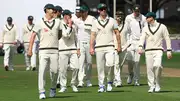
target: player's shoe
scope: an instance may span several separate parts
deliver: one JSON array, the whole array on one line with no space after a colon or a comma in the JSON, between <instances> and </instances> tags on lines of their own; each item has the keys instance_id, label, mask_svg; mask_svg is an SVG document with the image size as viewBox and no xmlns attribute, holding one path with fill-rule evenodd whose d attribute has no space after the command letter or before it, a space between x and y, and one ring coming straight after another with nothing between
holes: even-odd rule
<instances>
[{"instance_id":1,"label":"player's shoe","mask_svg":"<svg viewBox=\"0 0 180 101\"><path fill-rule=\"evenodd\" d=\"M78 92L78 90L76 86L74 85L70 86L72 87L73 92Z\"/></svg>"},{"instance_id":2,"label":"player's shoe","mask_svg":"<svg viewBox=\"0 0 180 101\"><path fill-rule=\"evenodd\" d=\"M160 87L158 86L155 87L155 92L160 92Z\"/></svg>"},{"instance_id":3,"label":"player's shoe","mask_svg":"<svg viewBox=\"0 0 180 101\"><path fill-rule=\"evenodd\" d=\"M66 91L66 87L60 87L62 88L58 91L61 93L64 93Z\"/></svg>"},{"instance_id":4,"label":"player's shoe","mask_svg":"<svg viewBox=\"0 0 180 101\"><path fill-rule=\"evenodd\" d=\"M88 79L87 83L87 87L92 87L92 84Z\"/></svg>"},{"instance_id":5,"label":"player's shoe","mask_svg":"<svg viewBox=\"0 0 180 101\"><path fill-rule=\"evenodd\" d=\"M30 69L30 67L28 67L27 66L26 71L29 71Z\"/></svg>"},{"instance_id":6,"label":"player's shoe","mask_svg":"<svg viewBox=\"0 0 180 101\"><path fill-rule=\"evenodd\" d=\"M110 84L107 85L107 90L108 92L112 91L112 85Z\"/></svg>"},{"instance_id":7,"label":"player's shoe","mask_svg":"<svg viewBox=\"0 0 180 101\"><path fill-rule=\"evenodd\" d=\"M150 90L149 88L148 93L153 93L154 91L154 87L150 87Z\"/></svg>"},{"instance_id":8,"label":"player's shoe","mask_svg":"<svg viewBox=\"0 0 180 101\"><path fill-rule=\"evenodd\" d=\"M56 89L55 88L51 88L50 90L50 94L49 97L55 97L56 93Z\"/></svg>"},{"instance_id":9,"label":"player's shoe","mask_svg":"<svg viewBox=\"0 0 180 101\"><path fill-rule=\"evenodd\" d=\"M45 93L46 92L42 92L41 94L40 92L39 99L45 99L46 98Z\"/></svg>"},{"instance_id":10,"label":"player's shoe","mask_svg":"<svg viewBox=\"0 0 180 101\"><path fill-rule=\"evenodd\" d=\"M10 70L8 68L10 67L6 66L4 67L6 72L7 71Z\"/></svg>"},{"instance_id":11,"label":"player's shoe","mask_svg":"<svg viewBox=\"0 0 180 101\"><path fill-rule=\"evenodd\" d=\"M99 87L98 92L99 93L106 92L105 87L103 86L101 87Z\"/></svg>"}]
</instances>

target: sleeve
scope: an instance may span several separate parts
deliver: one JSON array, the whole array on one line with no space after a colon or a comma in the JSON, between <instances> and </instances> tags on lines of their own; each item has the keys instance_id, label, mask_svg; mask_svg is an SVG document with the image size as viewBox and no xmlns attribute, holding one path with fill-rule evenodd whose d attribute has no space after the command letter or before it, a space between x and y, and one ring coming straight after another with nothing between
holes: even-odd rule
<instances>
[{"instance_id":1,"label":"sleeve","mask_svg":"<svg viewBox=\"0 0 180 101\"><path fill-rule=\"evenodd\" d=\"M3 28L0 39L0 44L3 44L4 42L4 38L5 30Z\"/></svg>"},{"instance_id":2,"label":"sleeve","mask_svg":"<svg viewBox=\"0 0 180 101\"><path fill-rule=\"evenodd\" d=\"M67 26L68 25L62 24L62 36L65 37L70 37L73 29L72 28Z\"/></svg>"},{"instance_id":3,"label":"sleeve","mask_svg":"<svg viewBox=\"0 0 180 101\"><path fill-rule=\"evenodd\" d=\"M75 26L75 42L78 50L79 48L80 50L80 41L78 37L78 33L77 26Z\"/></svg>"},{"instance_id":4,"label":"sleeve","mask_svg":"<svg viewBox=\"0 0 180 101\"><path fill-rule=\"evenodd\" d=\"M97 20L94 20L92 23L92 27L91 31L97 33L98 31L97 25L96 24Z\"/></svg>"},{"instance_id":5,"label":"sleeve","mask_svg":"<svg viewBox=\"0 0 180 101\"><path fill-rule=\"evenodd\" d=\"M145 41L146 35L145 28L143 28L142 32L142 36L140 38L139 44L139 48L141 48L142 49Z\"/></svg>"},{"instance_id":6,"label":"sleeve","mask_svg":"<svg viewBox=\"0 0 180 101\"><path fill-rule=\"evenodd\" d=\"M169 36L169 33L166 26L164 28L163 36L166 42L167 47L167 51L172 51L171 44L171 40Z\"/></svg>"},{"instance_id":7,"label":"sleeve","mask_svg":"<svg viewBox=\"0 0 180 101\"><path fill-rule=\"evenodd\" d=\"M124 32L127 36L127 42L129 42L130 44L131 40L131 33L130 24L130 20L128 16L125 18L125 27Z\"/></svg>"},{"instance_id":8,"label":"sleeve","mask_svg":"<svg viewBox=\"0 0 180 101\"><path fill-rule=\"evenodd\" d=\"M116 20L114 19L113 18L114 26L113 24L113 29L116 30L118 29L118 24Z\"/></svg>"},{"instance_id":9,"label":"sleeve","mask_svg":"<svg viewBox=\"0 0 180 101\"><path fill-rule=\"evenodd\" d=\"M21 37L23 43L24 41L24 36L26 32L25 27L25 25L22 30L22 34Z\"/></svg>"},{"instance_id":10,"label":"sleeve","mask_svg":"<svg viewBox=\"0 0 180 101\"><path fill-rule=\"evenodd\" d=\"M33 32L36 32L34 33L39 34L41 30L40 22L39 24L35 24L34 29L33 27Z\"/></svg>"},{"instance_id":11,"label":"sleeve","mask_svg":"<svg viewBox=\"0 0 180 101\"><path fill-rule=\"evenodd\" d=\"M19 40L19 35L16 25L15 27L15 42L18 42Z\"/></svg>"}]
</instances>

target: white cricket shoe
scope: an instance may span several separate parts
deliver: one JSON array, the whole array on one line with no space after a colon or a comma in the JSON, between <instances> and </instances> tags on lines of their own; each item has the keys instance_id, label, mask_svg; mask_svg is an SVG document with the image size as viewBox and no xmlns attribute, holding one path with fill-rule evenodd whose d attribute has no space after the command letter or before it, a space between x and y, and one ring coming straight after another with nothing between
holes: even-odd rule
<instances>
[{"instance_id":1,"label":"white cricket shoe","mask_svg":"<svg viewBox=\"0 0 180 101\"><path fill-rule=\"evenodd\" d=\"M83 83L79 83L77 86L77 87L82 88L83 87Z\"/></svg>"},{"instance_id":2,"label":"white cricket shoe","mask_svg":"<svg viewBox=\"0 0 180 101\"><path fill-rule=\"evenodd\" d=\"M132 82L133 76L129 75L127 79L127 84L131 84Z\"/></svg>"},{"instance_id":3,"label":"white cricket shoe","mask_svg":"<svg viewBox=\"0 0 180 101\"><path fill-rule=\"evenodd\" d=\"M87 87L92 87L92 84L88 79L87 83Z\"/></svg>"},{"instance_id":4,"label":"white cricket shoe","mask_svg":"<svg viewBox=\"0 0 180 101\"><path fill-rule=\"evenodd\" d=\"M107 86L107 90L108 92L112 91L112 87L111 84L108 84Z\"/></svg>"},{"instance_id":5,"label":"white cricket shoe","mask_svg":"<svg viewBox=\"0 0 180 101\"><path fill-rule=\"evenodd\" d=\"M137 81L135 81L134 85L136 86L140 86L139 82Z\"/></svg>"},{"instance_id":6,"label":"white cricket shoe","mask_svg":"<svg viewBox=\"0 0 180 101\"><path fill-rule=\"evenodd\" d=\"M72 87L73 92L78 92L78 90L76 86L74 85L70 86Z\"/></svg>"},{"instance_id":7,"label":"white cricket shoe","mask_svg":"<svg viewBox=\"0 0 180 101\"><path fill-rule=\"evenodd\" d=\"M98 93L106 92L105 87L103 86L98 89Z\"/></svg>"},{"instance_id":8,"label":"white cricket shoe","mask_svg":"<svg viewBox=\"0 0 180 101\"><path fill-rule=\"evenodd\" d=\"M14 71L14 68L10 67L9 70L10 71Z\"/></svg>"},{"instance_id":9,"label":"white cricket shoe","mask_svg":"<svg viewBox=\"0 0 180 101\"><path fill-rule=\"evenodd\" d=\"M49 97L55 97L56 93L56 89L50 89L50 93Z\"/></svg>"},{"instance_id":10,"label":"white cricket shoe","mask_svg":"<svg viewBox=\"0 0 180 101\"><path fill-rule=\"evenodd\" d=\"M114 86L117 87L122 87L122 83L115 83Z\"/></svg>"},{"instance_id":11,"label":"white cricket shoe","mask_svg":"<svg viewBox=\"0 0 180 101\"><path fill-rule=\"evenodd\" d=\"M27 66L26 71L28 71L32 68L28 67Z\"/></svg>"},{"instance_id":12,"label":"white cricket shoe","mask_svg":"<svg viewBox=\"0 0 180 101\"><path fill-rule=\"evenodd\" d=\"M45 93L46 92L42 92L41 94L40 92L39 99L45 99L46 98Z\"/></svg>"},{"instance_id":13,"label":"white cricket shoe","mask_svg":"<svg viewBox=\"0 0 180 101\"><path fill-rule=\"evenodd\" d=\"M153 93L154 91L154 87L150 87L150 90L149 88L148 93Z\"/></svg>"},{"instance_id":14,"label":"white cricket shoe","mask_svg":"<svg viewBox=\"0 0 180 101\"><path fill-rule=\"evenodd\" d=\"M64 93L66 91L66 87L61 87L61 89L57 92Z\"/></svg>"},{"instance_id":15,"label":"white cricket shoe","mask_svg":"<svg viewBox=\"0 0 180 101\"><path fill-rule=\"evenodd\" d=\"M160 87L158 86L155 87L155 92L160 92Z\"/></svg>"}]
</instances>

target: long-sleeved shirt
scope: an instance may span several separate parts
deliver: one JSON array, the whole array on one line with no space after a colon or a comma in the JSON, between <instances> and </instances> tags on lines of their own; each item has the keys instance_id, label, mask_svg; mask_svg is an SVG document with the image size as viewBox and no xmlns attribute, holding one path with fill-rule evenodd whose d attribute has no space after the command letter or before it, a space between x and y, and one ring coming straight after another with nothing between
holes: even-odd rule
<instances>
[{"instance_id":1,"label":"long-sleeved shirt","mask_svg":"<svg viewBox=\"0 0 180 101\"><path fill-rule=\"evenodd\" d=\"M76 23L77 27L78 37L79 41L88 42L90 41L90 37L92 26L92 24L95 19L93 16L88 15L85 21L82 20L82 18L80 18L76 21L75 25Z\"/></svg>"},{"instance_id":2,"label":"long-sleeved shirt","mask_svg":"<svg viewBox=\"0 0 180 101\"><path fill-rule=\"evenodd\" d=\"M18 36L16 25L12 24L10 27L7 23L3 28L3 31L2 31L0 43L3 44L13 44L13 43L18 41L19 35Z\"/></svg>"},{"instance_id":3,"label":"long-sleeved shirt","mask_svg":"<svg viewBox=\"0 0 180 101\"><path fill-rule=\"evenodd\" d=\"M30 41L31 36L33 32L33 30L32 30L34 26L34 24L30 25L31 24L28 24L24 25L22 32L23 43L29 43Z\"/></svg>"},{"instance_id":4,"label":"long-sleeved shirt","mask_svg":"<svg viewBox=\"0 0 180 101\"><path fill-rule=\"evenodd\" d=\"M128 28L124 25L126 24L122 22L119 26L118 24L118 29L120 33L121 39L121 45L122 49L123 47L127 42L127 33L125 33L125 30ZM117 39L115 34L114 37L115 49L117 49L118 44L117 43Z\"/></svg>"},{"instance_id":5,"label":"long-sleeved shirt","mask_svg":"<svg viewBox=\"0 0 180 101\"><path fill-rule=\"evenodd\" d=\"M114 36L113 38L114 33L114 29L118 29L118 26L116 20L112 18L107 16L105 19L101 19L100 17L96 20L93 22L92 29L91 31L96 33L96 41L95 50L97 51L110 50L114 50Z\"/></svg>"},{"instance_id":6,"label":"long-sleeved shirt","mask_svg":"<svg viewBox=\"0 0 180 101\"><path fill-rule=\"evenodd\" d=\"M59 46L58 39L58 33L60 29L61 31L61 27L60 24L61 23L59 19L53 19L49 20L45 17L41 19L40 23L35 24L35 28L34 26L33 30L37 35L39 39L40 43L39 44L39 52L42 53L46 53L44 54L49 53L47 54L52 53L58 53L58 44Z\"/></svg>"},{"instance_id":7,"label":"long-sleeved shirt","mask_svg":"<svg viewBox=\"0 0 180 101\"><path fill-rule=\"evenodd\" d=\"M126 33L130 34L128 36L128 41L132 42L130 41L134 40L139 40L141 36L142 28L146 25L147 25L146 21L146 17L144 15L140 14L139 17L135 17L133 12L132 14L128 15L127 16L125 19L125 23L127 27Z\"/></svg>"},{"instance_id":8,"label":"long-sleeved shirt","mask_svg":"<svg viewBox=\"0 0 180 101\"><path fill-rule=\"evenodd\" d=\"M59 41L59 52L70 51L77 51L75 50L79 49L79 45L77 36L76 27L75 25L72 25L72 28L68 27L68 25L62 20L61 24L62 32L62 36L60 40Z\"/></svg>"},{"instance_id":9,"label":"long-sleeved shirt","mask_svg":"<svg viewBox=\"0 0 180 101\"><path fill-rule=\"evenodd\" d=\"M169 33L166 26L163 24L161 24L155 21L153 24L150 24L144 27L142 31L142 35L139 42L139 47L143 47L145 41L146 43L145 51L158 50L163 50L163 46L162 48L163 44L162 43L163 39L165 39L167 47L167 51L171 51L171 41L169 35Z\"/></svg>"}]
</instances>

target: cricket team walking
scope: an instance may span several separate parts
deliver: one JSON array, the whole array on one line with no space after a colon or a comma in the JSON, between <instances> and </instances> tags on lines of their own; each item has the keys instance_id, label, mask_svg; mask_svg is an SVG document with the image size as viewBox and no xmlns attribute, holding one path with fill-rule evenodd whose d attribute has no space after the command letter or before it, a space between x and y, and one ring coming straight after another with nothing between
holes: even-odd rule
<instances>
[{"instance_id":1,"label":"cricket team walking","mask_svg":"<svg viewBox=\"0 0 180 101\"><path fill-rule=\"evenodd\" d=\"M95 55L96 59L98 84L99 88L96 92L102 93L107 91L110 92L113 90L113 86L118 87L122 87L121 73L125 60L128 64L127 84L131 84L133 82L135 86L140 86L140 67L139 63L141 54L145 51L146 64L147 70L147 75L149 88L148 93L159 92L161 88L160 84L160 80L162 69L162 58L163 52L162 41L165 40L167 45L167 57L169 60L172 56L171 41L169 37L169 33L165 25L156 21L156 14L152 12L147 13L145 16L140 13L140 5L134 5L132 11L134 12L125 17L124 12L117 10L115 18L110 17L107 13L108 9L106 4L101 3L96 7L99 14L96 18L88 14L89 8L84 5L76 8L76 16L70 10L66 9L63 10L59 5L47 4L44 7L44 17L40 19L38 23L33 23L34 17L30 15L27 19L28 23L24 25L22 33L22 43L24 47L24 53L26 68L27 71L37 69L36 60L36 54L38 53L39 60L38 77L38 81L39 99L46 99L46 93L45 87L46 79L46 70L49 68L51 83L49 97L55 97L57 86L60 88L59 93L63 93L67 91L68 73L66 73L70 70L72 74L70 84L73 92L79 92L80 88L85 86L89 87L93 86L91 79L92 63L92 56ZM5 53L4 60L4 67L6 71L14 71L13 62L13 57L19 42L19 37L16 26L13 22L12 16L7 18L7 23L3 28L0 39L0 48L3 48Z\"/></svg>"}]
</instances>

